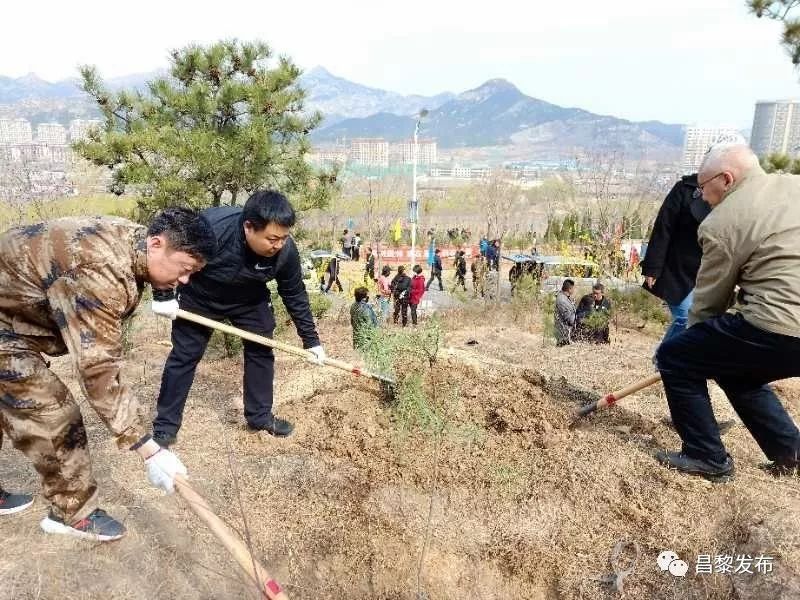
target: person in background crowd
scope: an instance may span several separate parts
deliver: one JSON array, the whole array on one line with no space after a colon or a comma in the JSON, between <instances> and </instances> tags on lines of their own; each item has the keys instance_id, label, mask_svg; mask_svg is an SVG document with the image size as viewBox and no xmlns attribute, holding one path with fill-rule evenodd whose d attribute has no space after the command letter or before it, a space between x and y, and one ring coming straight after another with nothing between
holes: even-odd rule
<instances>
[{"instance_id":1,"label":"person in background crowd","mask_svg":"<svg viewBox=\"0 0 800 600\"><path fill-rule=\"evenodd\" d=\"M411 281L409 301L412 322L413 326L418 324L417 313L417 308L425 292L425 279L422 273L422 267L416 264L413 268L414 275Z\"/></svg>"},{"instance_id":2,"label":"person in background crowd","mask_svg":"<svg viewBox=\"0 0 800 600\"><path fill-rule=\"evenodd\" d=\"M493 253L493 259L490 268L496 271L500 271L499 264L501 253L501 243L499 239L495 239L492 243Z\"/></svg>"},{"instance_id":3,"label":"person in background crowd","mask_svg":"<svg viewBox=\"0 0 800 600\"><path fill-rule=\"evenodd\" d=\"M369 281L376 282L375 273L375 257L370 246L366 248L365 263L365 267L364 280L366 284Z\"/></svg>"},{"instance_id":4,"label":"person in background crowd","mask_svg":"<svg viewBox=\"0 0 800 600\"><path fill-rule=\"evenodd\" d=\"M343 292L343 287L339 279L339 275L340 269L339 260L334 253L328 264L327 270L328 282L326 287L324 293L329 293L334 282L338 286L339 292Z\"/></svg>"},{"instance_id":5,"label":"person in background crowd","mask_svg":"<svg viewBox=\"0 0 800 600\"><path fill-rule=\"evenodd\" d=\"M479 252L481 256L486 257L489 246L488 240L485 236L481 236L479 243Z\"/></svg>"},{"instance_id":6,"label":"person in background crowd","mask_svg":"<svg viewBox=\"0 0 800 600\"><path fill-rule=\"evenodd\" d=\"M442 279L443 268L441 258L441 252L438 248L434 251L433 262L431 268L431 274L426 287L426 291L428 290L435 279L438 279L439 288L440 292L444 290Z\"/></svg>"},{"instance_id":7,"label":"person in background crowd","mask_svg":"<svg viewBox=\"0 0 800 600\"><path fill-rule=\"evenodd\" d=\"M576 338L581 341L610 344L610 328L609 323L612 306L610 300L604 296L604 285L597 283L593 285L592 292L581 299L576 312ZM598 321L589 323L589 319Z\"/></svg>"},{"instance_id":8,"label":"person in background crowd","mask_svg":"<svg viewBox=\"0 0 800 600\"><path fill-rule=\"evenodd\" d=\"M407 326L410 288L412 279L405 274L405 266L402 265L398 267L397 273L391 282L390 286L394 300L394 311L393 320L394 324L398 324L398 319L402 314L402 327Z\"/></svg>"},{"instance_id":9,"label":"person in background crowd","mask_svg":"<svg viewBox=\"0 0 800 600\"><path fill-rule=\"evenodd\" d=\"M466 292L465 278L467 271L465 255L465 251L461 250L457 254L454 262L455 270L455 282L453 290L460 285Z\"/></svg>"},{"instance_id":10,"label":"person in background crowd","mask_svg":"<svg viewBox=\"0 0 800 600\"><path fill-rule=\"evenodd\" d=\"M630 252L629 263L629 267L628 274L632 273L635 275L639 267L640 261L639 253L636 247L631 247Z\"/></svg>"},{"instance_id":11,"label":"person in background crowd","mask_svg":"<svg viewBox=\"0 0 800 600\"><path fill-rule=\"evenodd\" d=\"M360 260L360 256L361 238L359 233L355 233L352 239L351 248L352 259L357 262Z\"/></svg>"},{"instance_id":12,"label":"person in background crowd","mask_svg":"<svg viewBox=\"0 0 800 600\"><path fill-rule=\"evenodd\" d=\"M342 249L344 253L348 258L352 258L352 252L351 254L352 244L352 237L349 233L349 229L345 229L341 238L340 237L340 242Z\"/></svg>"},{"instance_id":13,"label":"person in background crowd","mask_svg":"<svg viewBox=\"0 0 800 600\"><path fill-rule=\"evenodd\" d=\"M377 318L372 307L369 303L369 293L367 288L362 286L355 289L354 296L354 301L350 308L351 324L353 331L353 347L357 349L362 349L369 338L369 332L377 326Z\"/></svg>"},{"instance_id":14,"label":"person in background crowd","mask_svg":"<svg viewBox=\"0 0 800 600\"><path fill-rule=\"evenodd\" d=\"M392 294L391 286L389 277L391 273L391 267L384 265L381 272L381 276L379 276L377 281L379 294L378 298L381 314L381 318L384 323L388 321L390 310L390 305Z\"/></svg>"},{"instance_id":15,"label":"person in background crowd","mask_svg":"<svg viewBox=\"0 0 800 600\"><path fill-rule=\"evenodd\" d=\"M571 344L572 339L572 332L576 319L576 309L573 303L572 298L574 291L574 280L567 279L563 282L561 290L557 295L554 310L554 327L557 347Z\"/></svg>"},{"instance_id":16,"label":"person in background crowd","mask_svg":"<svg viewBox=\"0 0 800 600\"><path fill-rule=\"evenodd\" d=\"M479 255L472 262L471 267L473 290L473 297L477 298L479 292L481 297L485 297L486 279L486 261L484 256Z\"/></svg>"}]
</instances>

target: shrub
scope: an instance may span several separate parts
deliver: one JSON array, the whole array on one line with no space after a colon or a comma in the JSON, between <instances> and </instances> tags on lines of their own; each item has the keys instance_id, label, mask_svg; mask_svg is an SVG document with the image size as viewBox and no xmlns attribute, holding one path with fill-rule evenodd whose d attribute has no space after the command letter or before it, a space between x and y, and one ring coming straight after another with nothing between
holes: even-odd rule
<instances>
[{"instance_id":1,"label":"shrub","mask_svg":"<svg viewBox=\"0 0 800 600\"><path fill-rule=\"evenodd\" d=\"M209 341L208 348L218 356L226 358L235 358L241 355L243 348L243 343L240 337L217 330L214 330ZM230 324L226 319L226 323Z\"/></svg>"},{"instance_id":2,"label":"shrub","mask_svg":"<svg viewBox=\"0 0 800 600\"><path fill-rule=\"evenodd\" d=\"M442 431L444 424L443 412L437 400L429 395L429 389L435 392L436 378L431 376L437 360L437 356L443 340L441 324L437 318L432 318L416 331L377 328L366 330L361 350L369 369L395 377L395 383L391 407L394 421L398 429L405 432L415 429L437 433Z\"/></svg>"},{"instance_id":3,"label":"shrub","mask_svg":"<svg viewBox=\"0 0 800 600\"><path fill-rule=\"evenodd\" d=\"M604 311L592 311L583 318L581 325L586 329L593 332L603 331L609 327L610 316L611 315Z\"/></svg>"},{"instance_id":4,"label":"shrub","mask_svg":"<svg viewBox=\"0 0 800 600\"><path fill-rule=\"evenodd\" d=\"M662 301L645 290L641 288L637 288L633 290L610 290L608 295L612 302L616 314L626 314L639 319L645 324L649 322L653 322L664 325L670 322L670 316L664 307Z\"/></svg>"},{"instance_id":5,"label":"shrub","mask_svg":"<svg viewBox=\"0 0 800 600\"><path fill-rule=\"evenodd\" d=\"M317 319L321 319L330 311L332 304L332 300L326 295L318 293L310 294L309 295L310 308L313 316Z\"/></svg>"},{"instance_id":6,"label":"shrub","mask_svg":"<svg viewBox=\"0 0 800 600\"><path fill-rule=\"evenodd\" d=\"M538 299L538 303L542 318L542 332L543 344L548 340L555 340L554 314L556 293L550 293L548 294L539 294Z\"/></svg>"}]
</instances>

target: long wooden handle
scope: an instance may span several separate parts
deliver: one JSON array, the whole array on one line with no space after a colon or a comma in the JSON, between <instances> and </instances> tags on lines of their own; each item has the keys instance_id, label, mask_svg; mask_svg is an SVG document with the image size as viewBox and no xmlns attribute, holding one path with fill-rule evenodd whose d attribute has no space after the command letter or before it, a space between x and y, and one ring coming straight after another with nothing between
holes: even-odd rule
<instances>
[{"instance_id":1,"label":"long wooden handle","mask_svg":"<svg viewBox=\"0 0 800 600\"><path fill-rule=\"evenodd\" d=\"M621 399L638 391L656 383L661 380L661 373L656 373L649 376L611 393L598 400L579 409L577 416L581 417L585 416L605 407L611 406Z\"/></svg>"},{"instance_id":2,"label":"long wooden handle","mask_svg":"<svg viewBox=\"0 0 800 600\"><path fill-rule=\"evenodd\" d=\"M198 517L204 522L233 557L264 598L271 600L288 600L288 597L279 584L270 575L266 569L252 554L242 541L213 511L202 496L191 487L187 480L179 475L175 475L175 486L178 493Z\"/></svg>"},{"instance_id":3,"label":"long wooden handle","mask_svg":"<svg viewBox=\"0 0 800 600\"><path fill-rule=\"evenodd\" d=\"M309 360L316 361L315 355L307 350L241 329L179 308L177 312L178 317L257 343L293 354ZM364 376L391 384L395 383L393 378L366 370L340 360L327 357L322 362L326 365L348 372L357 376Z\"/></svg>"}]
</instances>

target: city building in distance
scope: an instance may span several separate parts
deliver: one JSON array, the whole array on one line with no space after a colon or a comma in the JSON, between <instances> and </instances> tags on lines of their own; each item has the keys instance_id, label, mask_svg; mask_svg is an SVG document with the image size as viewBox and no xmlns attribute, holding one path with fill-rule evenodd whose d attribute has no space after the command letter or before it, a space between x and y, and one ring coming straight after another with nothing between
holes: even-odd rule
<instances>
[{"instance_id":1,"label":"city building in distance","mask_svg":"<svg viewBox=\"0 0 800 600\"><path fill-rule=\"evenodd\" d=\"M712 145L725 141L737 143L745 143L744 138L734 126L717 126L711 127L691 126L686 128L681 163L681 173L688 174L697 172L705 154Z\"/></svg>"},{"instance_id":2,"label":"city building in distance","mask_svg":"<svg viewBox=\"0 0 800 600\"><path fill-rule=\"evenodd\" d=\"M4 118L0 120L0 144L31 144L33 139L31 124L25 119L8 119Z\"/></svg>"},{"instance_id":3,"label":"city building in distance","mask_svg":"<svg viewBox=\"0 0 800 600\"><path fill-rule=\"evenodd\" d=\"M800 99L759 101L756 103L750 143L752 149L760 158L773 153L787 154L793 157L800 155Z\"/></svg>"},{"instance_id":4,"label":"city building in distance","mask_svg":"<svg viewBox=\"0 0 800 600\"><path fill-rule=\"evenodd\" d=\"M51 145L65 145L67 140L67 132L64 126L58 123L42 123L37 126L36 132L36 140L38 144Z\"/></svg>"},{"instance_id":5,"label":"city building in distance","mask_svg":"<svg viewBox=\"0 0 800 600\"><path fill-rule=\"evenodd\" d=\"M351 164L370 167L387 167L391 165L411 165L414 161L413 149L414 145L413 140L405 140L398 142L390 142L383 138L354 138L343 143L317 148L313 152L313 160L320 163ZM417 164L421 166L425 165L430 166L438 162L437 143L435 139L419 139L417 143Z\"/></svg>"}]
</instances>

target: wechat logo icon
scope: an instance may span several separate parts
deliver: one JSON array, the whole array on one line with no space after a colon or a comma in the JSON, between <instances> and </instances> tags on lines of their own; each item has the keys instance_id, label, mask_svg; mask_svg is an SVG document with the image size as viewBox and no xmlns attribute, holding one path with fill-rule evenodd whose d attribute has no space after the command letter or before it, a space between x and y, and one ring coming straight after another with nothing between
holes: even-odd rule
<instances>
[{"instance_id":1,"label":"wechat logo icon","mask_svg":"<svg viewBox=\"0 0 800 600\"><path fill-rule=\"evenodd\" d=\"M684 577L688 571L689 567L687 563L681 559L674 551L666 550L660 553L657 558L657 564L662 571L669 571L669 573L675 577Z\"/></svg>"}]
</instances>

